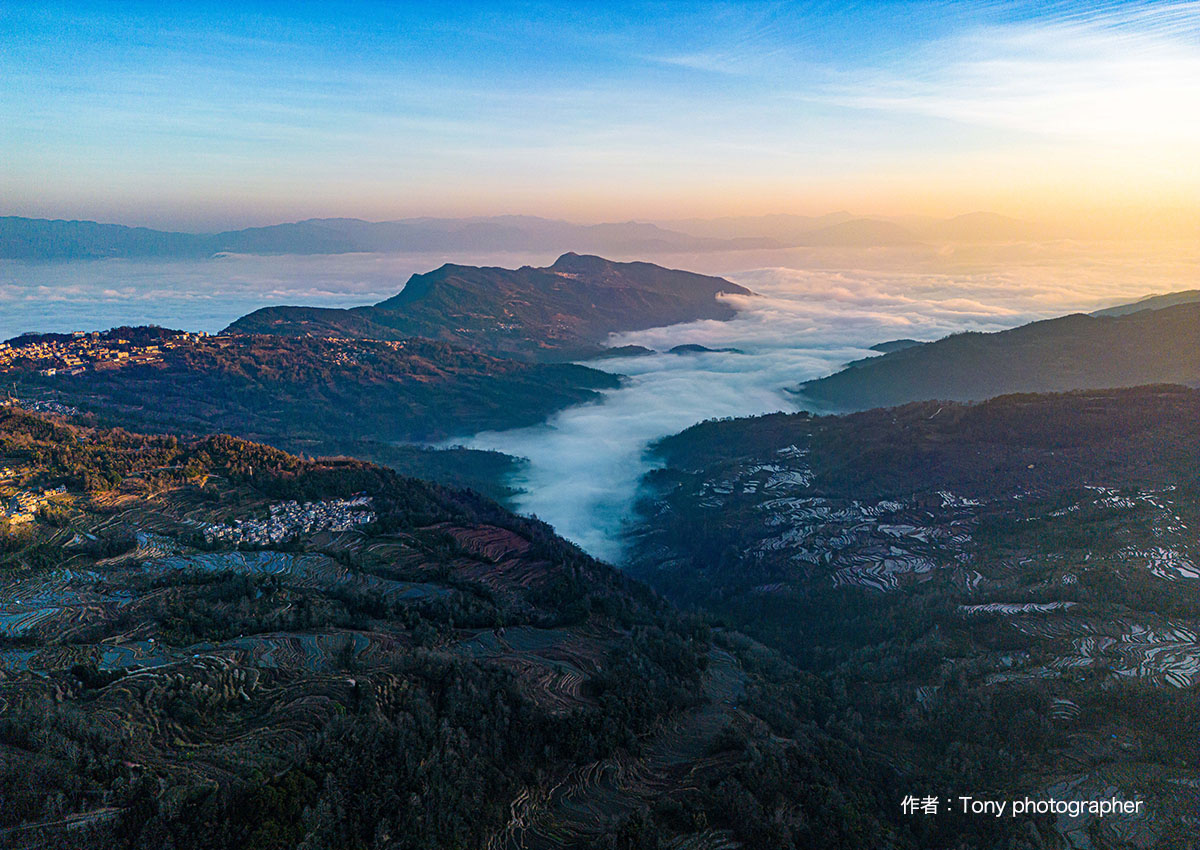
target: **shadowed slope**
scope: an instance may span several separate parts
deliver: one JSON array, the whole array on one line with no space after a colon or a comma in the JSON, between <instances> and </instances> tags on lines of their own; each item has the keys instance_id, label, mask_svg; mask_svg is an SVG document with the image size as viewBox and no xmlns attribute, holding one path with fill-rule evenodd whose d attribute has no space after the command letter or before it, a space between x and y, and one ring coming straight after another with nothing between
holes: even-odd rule
<instances>
[{"instance_id":1,"label":"shadowed slope","mask_svg":"<svg viewBox=\"0 0 1200 850\"><path fill-rule=\"evenodd\" d=\"M1156 383L1200 384L1200 304L1185 304L1118 317L1075 315L1034 323L999 333L965 333L858 362L840 372L802 385L803 396L836 409L861 409L931 399L970 401L1016 392L1045 392L1132 386Z\"/></svg>"},{"instance_id":2,"label":"shadowed slope","mask_svg":"<svg viewBox=\"0 0 1200 850\"><path fill-rule=\"evenodd\" d=\"M374 306L338 310L301 307L274 307L258 310L232 323L227 332L358 337L392 339L420 336L509 353L574 355L596 351L609 334L702 319L730 319L736 311L716 297L722 294L750 295L751 291L721 278L663 268L649 263L617 263L602 258L567 253L548 268L523 267L516 270L447 265L426 274L414 275L401 293Z\"/></svg>"}]
</instances>

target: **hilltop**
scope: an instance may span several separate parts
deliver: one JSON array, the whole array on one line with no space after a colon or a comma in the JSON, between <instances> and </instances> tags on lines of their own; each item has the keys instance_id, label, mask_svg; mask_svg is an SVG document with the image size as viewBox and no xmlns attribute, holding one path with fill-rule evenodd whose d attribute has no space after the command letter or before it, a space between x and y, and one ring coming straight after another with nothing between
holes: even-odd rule
<instances>
[{"instance_id":1,"label":"hilltop","mask_svg":"<svg viewBox=\"0 0 1200 850\"><path fill-rule=\"evenodd\" d=\"M1076 314L1030 324L998 333L963 333L856 362L834 375L805 383L799 389L804 397L834 410L852 410L932 399L971 401L1017 392L1045 392L1131 386L1155 383L1200 384L1200 304L1192 303L1114 316Z\"/></svg>"},{"instance_id":2,"label":"hilltop","mask_svg":"<svg viewBox=\"0 0 1200 850\"><path fill-rule=\"evenodd\" d=\"M723 279L640 262L622 263L568 252L547 268L523 267L519 269L483 268L448 264L432 272L414 275L399 294L375 305L348 309L324 309L304 307L270 307L253 312L230 325L226 333L331 336L383 339L398 339L420 336L502 353L561 358L597 353L609 334L705 319L729 320L736 311L717 295L753 295L750 290Z\"/></svg>"}]
</instances>

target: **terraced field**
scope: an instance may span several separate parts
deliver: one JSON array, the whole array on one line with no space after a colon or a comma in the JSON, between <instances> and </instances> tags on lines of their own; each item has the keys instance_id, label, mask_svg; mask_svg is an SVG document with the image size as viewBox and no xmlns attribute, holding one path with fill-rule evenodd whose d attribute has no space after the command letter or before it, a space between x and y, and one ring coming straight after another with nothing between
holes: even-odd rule
<instances>
[{"instance_id":1,"label":"terraced field","mask_svg":"<svg viewBox=\"0 0 1200 850\"><path fill-rule=\"evenodd\" d=\"M588 847L620 819L665 796L684 798L705 780L706 773L715 773L723 762L737 757L731 753L711 753L720 734L727 728L748 723L737 711L746 676L727 651L713 650L703 683L704 705L675 717L646 737L637 753L620 752L604 760L587 764L565 776L546 791L525 793L515 802L508 826L487 845L494 850L541 850L545 848ZM728 848L740 846L724 831L706 830L677 838L677 847Z\"/></svg>"},{"instance_id":2,"label":"terraced field","mask_svg":"<svg viewBox=\"0 0 1200 850\"><path fill-rule=\"evenodd\" d=\"M512 516L490 502L353 461L305 461L232 438L186 441L88 430L53 419L0 411L0 455L22 461L39 484L67 486L62 505L18 530L0 529L0 836L1 846L282 850L293 847L577 847L650 836L661 846L707 848L760 846L759 835L796 825L841 844L845 824L807 799L809 784L796 782L782 799L759 803L751 763L767 754L793 770L808 743L778 737L771 723L806 729L809 740L835 746L813 717L784 707L764 720L742 705L744 692L784 686L713 643L707 624L681 618L664 600L531 521ZM265 546L203 534L216 524L303 514L303 504L371 506L371 523L295 523L296 530ZM846 753L827 776L851 797L868 776ZM875 805L863 805L854 834L889 835Z\"/></svg>"},{"instance_id":3,"label":"terraced field","mask_svg":"<svg viewBox=\"0 0 1200 850\"><path fill-rule=\"evenodd\" d=\"M527 685L531 697L550 712L559 715L567 714L589 701L585 694L585 687L589 679L601 669L617 635L591 630L565 629L542 629L526 626L516 626L463 635L452 647L453 651L463 653L475 660L495 664L511 672Z\"/></svg>"},{"instance_id":4,"label":"terraced field","mask_svg":"<svg viewBox=\"0 0 1200 850\"><path fill-rule=\"evenodd\" d=\"M1005 716L1037 706L1030 728L1002 739L1021 753L1004 780L1008 791L1044 796L1067 787L1156 800L1148 816L1116 826L1079 819L1056 829L1067 847L1140 846L1198 832L1200 751L1174 748L1171 723L1186 723L1200 687L1200 508L1194 416L1200 393L1175 388L1005 399L974 407L928 404L839 418L775 417L703 425L663 443L667 469L654 474L631 539L633 571L681 602L713 610L809 667L844 681L853 705L876 706L876 746L897 760L928 776L945 749L919 741L923 729L946 721L953 746L968 749L982 740L983 732L960 719L981 711L987 725L1001 720L983 706L1005 703ZM953 770L941 781L958 788Z\"/></svg>"}]
</instances>

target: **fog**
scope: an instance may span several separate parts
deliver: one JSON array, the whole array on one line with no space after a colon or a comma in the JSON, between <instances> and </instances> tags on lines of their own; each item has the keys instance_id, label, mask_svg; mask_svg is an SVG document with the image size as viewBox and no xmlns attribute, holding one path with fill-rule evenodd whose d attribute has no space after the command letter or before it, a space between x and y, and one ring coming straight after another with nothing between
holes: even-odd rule
<instances>
[{"instance_id":1,"label":"fog","mask_svg":"<svg viewBox=\"0 0 1200 850\"><path fill-rule=\"evenodd\" d=\"M528 458L528 462L511 483L524 490L515 500L518 511L537 515L595 556L621 563L621 529L631 514L641 478L653 463L645 451L653 441L706 419L796 409L796 398L785 389L836 370L848 360L871 355L869 345L902 337L930 340L961 330L1000 330L1033 320L1134 299L1147 293L1196 287L1196 258L1177 263L1157 257L1125 258L1082 252L1049 260L1041 255L1000 267L947 271L925 258L909 263L915 270L774 267L722 272L760 295L728 299L740 312L731 322L708 321L613 336L612 345L637 344L661 351L685 343L737 348L746 353L667 354L601 361L587 364L628 376L622 388L606 392L600 402L565 410L542 426L479 434L464 443ZM705 268L705 257L693 258L692 268Z\"/></svg>"},{"instance_id":2,"label":"fog","mask_svg":"<svg viewBox=\"0 0 1200 850\"><path fill-rule=\"evenodd\" d=\"M552 264L554 251L464 252L290 256L221 255L202 260L156 260L30 261L0 260L0 340L28 331L96 330L124 324L157 324L189 330L218 331L240 316L260 307L282 304L347 307L377 302L400 291L411 274L429 271L447 262L508 267ZM777 282L804 291L839 304L858 299L863 310L898 322L923 320L918 313L909 318L899 310L905 302L940 298L943 315L972 312L972 300L982 313L1002 308L1011 293L1023 306L1011 308L1015 316L1023 310L1090 309L1149 292L1196 288L1198 279L1195 246L1146 246L1135 251L1125 246L1019 243L982 246L916 246L901 248L792 249L771 251L611 255L616 260L640 259L711 274L732 275L765 292Z\"/></svg>"},{"instance_id":3,"label":"fog","mask_svg":"<svg viewBox=\"0 0 1200 850\"><path fill-rule=\"evenodd\" d=\"M553 262L553 255L459 254L414 253L410 254L370 254L257 256L223 255L201 260L143 260L121 259L33 262L0 259L0 341L28 331L49 332L104 329L122 325L156 324L185 330L215 332L254 309L277 304L342 307L374 303L398 293L412 274L429 271L447 262L494 265Z\"/></svg>"},{"instance_id":4,"label":"fog","mask_svg":"<svg viewBox=\"0 0 1200 850\"><path fill-rule=\"evenodd\" d=\"M868 345L901 337L931 340L959 330L996 330L1073 311L1097 309L1155 293L1200 288L1200 261L1194 245L1129 245L1058 243L1015 243L966 247L928 245L882 249L811 249L629 257L728 277L760 294L728 299L739 311L735 320L701 322L614 336L612 344L639 344L661 351L684 342L741 349L745 354L659 355L589 364L628 376L622 388L605 393L600 402L564 411L542 426L500 433L484 433L458 442L502 451L529 459L514 484L526 491L516 499L519 511L534 513L596 555L620 562L620 528L630 514L650 442L708 418L791 409L796 401L784 388L834 371L847 360L869 355ZM531 254L362 254L310 256L224 256L198 261L0 262L0 340L28 330L63 331L151 323L192 330L217 331L248 311L271 304L346 306L372 303L397 293L410 275L450 262L511 267L550 264L553 253Z\"/></svg>"}]
</instances>

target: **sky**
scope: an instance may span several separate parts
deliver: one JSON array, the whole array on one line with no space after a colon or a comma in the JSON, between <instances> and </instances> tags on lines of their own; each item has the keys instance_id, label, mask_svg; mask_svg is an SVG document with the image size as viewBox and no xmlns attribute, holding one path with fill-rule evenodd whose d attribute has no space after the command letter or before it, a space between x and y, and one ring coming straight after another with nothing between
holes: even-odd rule
<instances>
[{"instance_id":1,"label":"sky","mask_svg":"<svg viewBox=\"0 0 1200 850\"><path fill-rule=\"evenodd\" d=\"M1200 2L1089 2L453 3L37 3L9 0L0 6L0 214L79 218L200 231L340 214L377 220L420 215L536 214L587 221L850 210L866 213L948 215L986 209L1030 219L1158 222L1200 217Z\"/></svg>"}]
</instances>

